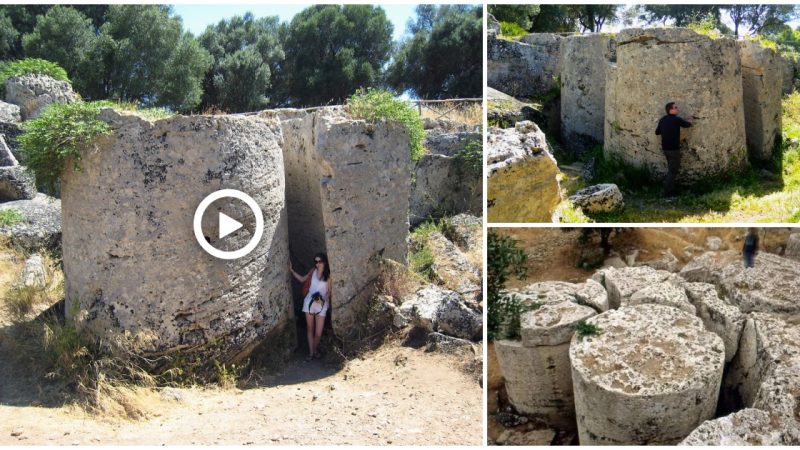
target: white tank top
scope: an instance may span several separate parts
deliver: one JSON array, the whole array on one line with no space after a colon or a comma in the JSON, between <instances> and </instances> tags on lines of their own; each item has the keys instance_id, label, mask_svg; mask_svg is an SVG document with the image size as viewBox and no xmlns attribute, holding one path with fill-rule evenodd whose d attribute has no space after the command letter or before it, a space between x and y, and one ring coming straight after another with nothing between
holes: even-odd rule
<instances>
[{"instance_id":1,"label":"white tank top","mask_svg":"<svg viewBox=\"0 0 800 450\"><path fill-rule=\"evenodd\" d=\"M328 301L328 291L327 287L328 281L322 281L317 278L317 270L315 269L312 273L311 283L309 289L309 295L319 292L326 301Z\"/></svg>"}]
</instances>

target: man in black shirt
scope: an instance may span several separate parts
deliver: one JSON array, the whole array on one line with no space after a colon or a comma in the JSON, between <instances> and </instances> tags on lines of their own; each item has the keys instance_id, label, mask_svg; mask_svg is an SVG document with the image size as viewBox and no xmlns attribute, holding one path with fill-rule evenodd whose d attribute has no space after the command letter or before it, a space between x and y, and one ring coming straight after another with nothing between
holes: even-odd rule
<instances>
[{"instance_id":1,"label":"man in black shirt","mask_svg":"<svg viewBox=\"0 0 800 450\"><path fill-rule=\"evenodd\" d=\"M671 197L675 195L674 190L674 182L680 167L680 128L692 127L692 123L677 116L678 110L678 106L673 102L668 102L665 107L667 114L659 120L655 134L662 136L662 150L667 158L668 171L664 183L664 197Z\"/></svg>"}]
</instances>

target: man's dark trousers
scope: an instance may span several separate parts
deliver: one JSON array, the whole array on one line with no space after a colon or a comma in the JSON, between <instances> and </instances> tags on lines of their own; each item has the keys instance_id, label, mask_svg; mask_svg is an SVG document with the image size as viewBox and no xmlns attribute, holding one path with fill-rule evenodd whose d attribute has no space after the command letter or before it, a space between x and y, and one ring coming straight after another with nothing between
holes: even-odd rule
<instances>
[{"instance_id":1,"label":"man's dark trousers","mask_svg":"<svg viewBox=\"0 0 800 450\"><path fill-rule=\"evenodd\" d=\"M663 150L667 160L668 171L664 181L664 197L670 197L675 195L675 190L674 188L675 182L680 166L681 159L680 150Z\"/></svg>"}]
</instances>

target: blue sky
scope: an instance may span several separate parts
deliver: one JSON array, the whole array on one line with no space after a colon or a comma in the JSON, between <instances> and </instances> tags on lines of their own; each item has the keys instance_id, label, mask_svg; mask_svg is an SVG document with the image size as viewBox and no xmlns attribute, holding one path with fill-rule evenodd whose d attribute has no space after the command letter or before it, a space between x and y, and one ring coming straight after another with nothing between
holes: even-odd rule
<instances>
[{"instance_id":1,"label":"blue sky","mask_svg":"<svg viewBox=\"0 0 800 450\"><path fill-rule=\"evenodd\" d=\"M266 4L173 4L174 13L182 17L185 29L197 36L203 32L207 26L236 15L242 15L248 11L253 13L255 17L271 16L276 15L283 21L290 21L294 15L312 4L288 4L284 5ZM386 12L387 18L394 24L393 39L397 40L405 33L407 20L415 18L415 4L388 4L390 5L380 5Z\"/></svg>"}]
</instances>

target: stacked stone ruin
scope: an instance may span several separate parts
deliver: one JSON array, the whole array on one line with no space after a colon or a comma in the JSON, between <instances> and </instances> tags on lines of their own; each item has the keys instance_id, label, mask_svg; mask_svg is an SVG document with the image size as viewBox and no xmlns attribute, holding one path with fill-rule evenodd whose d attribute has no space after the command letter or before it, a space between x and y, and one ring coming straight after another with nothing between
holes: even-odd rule
<instances>
[{"instance_id":1,"label":"stacked stone ruin","mask_svg":"<svg viewBox=\"0 0 800 450\"><path fill-rule=\"evenodd\" d=\"M603 145L607 157L615 157L631 165L648 169L658 177L666 174L666 161L661 152L660 138L654 133L658 119L665 113L664 106L669 101L678 102L681 117L692 118L695 126L682 132L683 161L679 179L687 182L742 169L748 160L768 160L781 133L781 93L787 63L773 50L751 41L737 42L729 38L714 39L683 28L624 29L613 37L602 34L584 35L532 34L516 40L506 40L490 35L488 39L488 85L508 94L525 97L537 96L552 88L549 79L560 80L561 137L567 150L579 154L599 144ZM528 65L538 61L554 61L531 69Z\"/></svg>"},{"instance_id":2,"label":"stacked stone ruin","mask_svg":"<svg viewBox=\"0 0 800 450\"><path fill-rule=\"evenodd\" d=\"M642 264L621 268L605 267L584 283L546 282L509 292L526 303L536 302L541 307L520 317L520 339L495 341L495 348L510 402L519 413L539 418L555 429L577 429L581 445L682 444L689 445L773 444L800 445L800 305L800 262L764 252L757 255L754 268L745 269L736 251L708 251L679 269L660 270Z\"/></svg>"}]
</instances>

